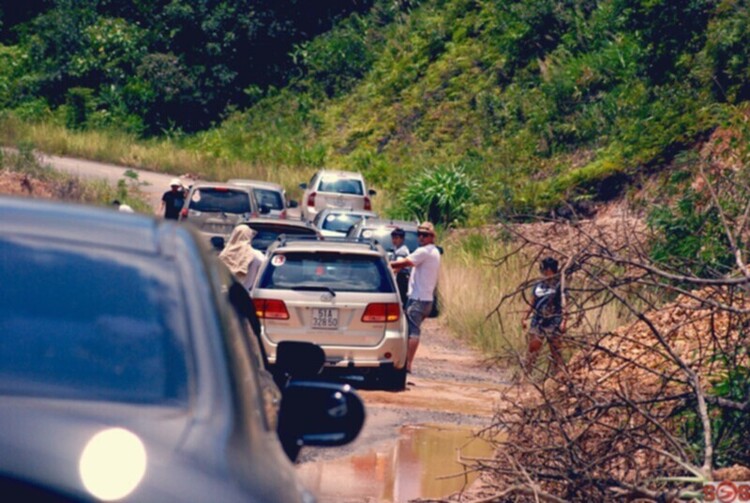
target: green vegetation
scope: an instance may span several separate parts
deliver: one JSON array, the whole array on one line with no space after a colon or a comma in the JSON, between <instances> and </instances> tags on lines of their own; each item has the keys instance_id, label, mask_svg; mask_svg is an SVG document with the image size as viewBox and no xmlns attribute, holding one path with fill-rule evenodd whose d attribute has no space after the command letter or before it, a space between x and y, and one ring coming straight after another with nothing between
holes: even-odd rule
<instances>
[{"instance_id":1,"label":"green vegetation","mask_svg":"<svg viewBox=\"0 0 750 503\"><path fill-rule=\"evenodd\" d=\"M20 137L47 149L45 136L34 127L99 134L117 146L98 149L112 160L145 160L143 166L181 172L183 159L192 159L190 171L225 179L227 167L251 177L281 169L290 188L312 170L323 165L363 171L389 203L378 203L395 215L413 213L415 180L438 167L452 166L479 185L474 198L460 201L461 210L435 216L447 223L455 219L478 223L503 215L533 213L615 197L643 173L659 170L700 141L750 97L750 6L730 0L375 0L371 2L326 2L327 8L283 2L136 2L133 9L120 8L115 2L56 0L48 8L32 2L22 18L5 21L0 55L0 107L5 109L0 129L3 142ZM71 136L52 150L87 155ZM156 151L177 150L171 163Z\"/></svg>"}]
</instances>

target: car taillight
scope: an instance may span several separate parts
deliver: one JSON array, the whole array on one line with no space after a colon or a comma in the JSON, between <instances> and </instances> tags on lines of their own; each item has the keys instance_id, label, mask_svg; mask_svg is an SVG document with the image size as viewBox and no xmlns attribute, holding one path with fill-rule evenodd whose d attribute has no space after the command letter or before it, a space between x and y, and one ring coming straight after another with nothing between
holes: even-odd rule
<instances>
[{"instance_id":1,"label":"car taillight","mask_svg":"<svg viewBox=\"0 0 750 503\"><path fill-rule=\"evenodd\" d=\"M316 206L315 205L316 192L313 192L309 194L307 201L307 206L312 207Z\"/></svg>"},{"instance_id":2,"label":"car taillight","mask_svg":"<svg viewBox=\"0 0 750 503\"><path fill-rule=\"evenodd\" d=\"M362 322L381 323L398 321L400 317L400 305L397 303L370 303L366 308L361 320Z\"/></svg>"},{"instance_id":3,"label":"car taillight","mask_svg":"<svg viewBox=\"0 0 750 503\"><path fill-rule=\"evenodd\" d=\"M254 304L258 318L265 319L269 319L286 320L290 318L285 304L282 300L270 299L254 299Z\"/></svg>"},{"instance_id":4,"label":"car taillight","mask_svg":"<svg viewBox=\"0 0 750 503\"><path fill-rule=\"evenodd\" d=\"M371 201L369 197L365 196L364 201L364 210L372 211L372 206Z\"/></svg>"},{"instance_id":5,"label":"car taillight","mask_svg":"<svg viewBox=\"0 0 750 503\"><path fill-rule=\"evenodd\" d=\"M181 211L181 215L183 219L188 218L188 210L187 208L183 208Z\"/></svg>"},{"instance_id":6,"label":"car taillight","mask_svg":"<svg viewBox=\"0 0 750 503\"><path fill-rule=\"evenodd\" d=\"M287 214L286 209L285 209L280 212L279 217L281 219L285 219L287 218Z\"/></svg>"}]
</instances>

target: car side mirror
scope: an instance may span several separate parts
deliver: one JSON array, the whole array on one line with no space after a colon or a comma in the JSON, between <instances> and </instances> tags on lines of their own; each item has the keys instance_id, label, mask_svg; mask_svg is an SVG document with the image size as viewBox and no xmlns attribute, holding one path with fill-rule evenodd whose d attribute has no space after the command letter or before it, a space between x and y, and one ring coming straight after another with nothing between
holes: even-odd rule
<instances>
[{"instance_id":1,"label":"car side mirror","mask_svg":"<svg viewBox=\"0 0 750 503\"><path fill-rule=\"evenodd\" d=\"M354 440L361 430L365 419L365 411L363 402L351 386L324 382L292 381L282 392L282 399L279 413L278 436L287 455L292 461L296 460L302 445L328 447L344 445Z\"/></svg>"},{"instance_id":2,"label":"car side mirror","mask_svg":"<svg viewBox=\"0 0 750 503\"><path fill-rule=\"evenodd\" d=\"M307 189L307 183L300 183L299 185L299 189L300 188L304 190Z\"/></svg>"},{"instance_id":3,"label":"car side mirror","mask_svg":"<svg viewBox=\"0 0 750 503\"><path fill-rule=\"evenodd\" d=\"M373 196L377 195L377 192L375 190L371 189L368 190L368 195Z\"/></svg>"},{"instance_id":4,"label":"car side mirror","mask_svg":"<svg viewBox=\"0 0 750 503\"><path fill-rule=\"evenodd\" d=\"M210 238L210 242L213 248L218 251L222 251L224 249L225 245L225 238L222 236L214 236Z\"/></svg>"},{"instance_id":5,"label":"car side mirror","mask_svg":"<svg viewBox=\"0 0 750 503\"><path fill-rule=\"evenodd\" d=\"M291 208L297 208L298 206L298 202L295 200L290 200L288 203L288 207Z\"/></svg>"},{"instance_id":6,"label":"car side mirror","mask_svg":"<svg viewBox=\"0 0 750 503\"><path fill-rule=\"evenodd\" d=\"M259 213L262 215L266 215L270 213L271 213L271 207L266 204L261 204L259 208Z\"/></svg>"},{"instance_id":7,"label":"car side mirror","mask_svg":"<svg viewBox=\"0 0 750 503\"><path fill-rule=\"evenodd\" d=\"M325 360L325 354L322 348L316 344L302 341L280 341L277 347L276 353L275 372L280 376L285 376L296 379L311 379L318 375L324 366Z\"/></svg>"}]
</instances>

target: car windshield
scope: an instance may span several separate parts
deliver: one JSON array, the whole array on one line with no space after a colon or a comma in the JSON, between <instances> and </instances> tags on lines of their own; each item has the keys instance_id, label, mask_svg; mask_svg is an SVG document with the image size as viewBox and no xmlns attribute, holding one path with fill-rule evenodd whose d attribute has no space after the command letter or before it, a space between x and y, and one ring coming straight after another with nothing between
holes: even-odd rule
<instances>
[{"instance_id":1,"label":"car windshield","mask_svg":"<svg viewBox=\"0 0 750 503\"><path fill-rule=\"evenodd\" d=\"M386 227L380 227L376 228L366 228L362 229L360 236L365 239L370 239L378 242L387 250L392 250L393 247L391 239L391 233L394 228ZM419 247L416 231L405 231L405 244L411 253Z\"/></svg>"},{"instance_id":2,"label":"car windshield","mask_svg":"<svg viewBox=\"0 0 750 503\"><path fill-rule=\"evenodd\" d=\"M337 292L367 292L390 293L395 291L391 278L381 257L368 255L322 252L288 252L274 254L259 283L260 288L275 289L286 289L312 287L325 287Z\"/></svg>"},{"instance_id":3,"label":"car windshield","mask_svg":"<svg viewBox=\"0 0 750 503\"><path fill-rule=\"evenodd\" d=\"M174 275L162 261L135 255L22 241L0 239L0 276L3 284L0 302L0 393L32 396L144 403L185 404L188 396L186 343L178 337L180 299Z\"/></svg>"},{"instance_id":4,"label":"car windshield","mask_svg":"<svg viewBox=\"0 0 750 503\"><path fill-rule=\"evenodd\" d=\"M354 225L361 221L363 217L362 215L342 212L343 213L331 213L325 216L319 227L324 230L340 232L346 232Z\"/></svg>"},{"instance_id":5,"label":"car windshield","mask_svg":"<svg viewBox=\"0 0 750 503\"><path fill-rule=\"evenodd\" d=\"M264 205L273 210L284 210L284 202L281 193L275 190L254 188L253 191L256 199L259 205Z\"/></svg>"},{"instance_id":6,"label":"car windshield","mask_svg":"<svg viewBox=\"0 0 750 503\"><path fill-rule=\"evenodd\" d=\"M290 236L316 236L316 230L311 228L292 226L284 226L274 225L270 226L250 225L257 232L252 241L252 247L264 252L280 235L284 234Z\"/></svg>"},{"instance_id":7,"label":"car windshield","mask_svg":"<svg viewBox=\"0 0 750 503\"><path fill-rule=\"evenodd\" d=\"M248 193L244 191L216 188L201 188L194 190L190 198L189 208L196 211L209 212L219 212L239 214L247 213L251 212L250 202Z\"/></svg>"},{"instance_id":8,"label":"car windshield","mask_svg":"<svg viewBox=\"0 0 750 503\"><path fill-rule=\"evenodd\" d=\"M362 181L355 179L332 177L324 177L320 182L318 189L319 192L330 192L354 195L362 195L364 194Z\"/></svg>"}]
</instances>

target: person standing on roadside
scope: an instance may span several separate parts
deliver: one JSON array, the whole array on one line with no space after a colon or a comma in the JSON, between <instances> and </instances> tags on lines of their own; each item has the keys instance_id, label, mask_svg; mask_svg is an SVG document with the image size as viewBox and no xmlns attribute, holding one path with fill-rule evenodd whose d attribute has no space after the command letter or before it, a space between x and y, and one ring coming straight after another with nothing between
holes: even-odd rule
<instances>
[{"instance_id":1,"label":"person standing on roadside","mask_svg":"<svg viewBox=\"0 0 750 503\"><path fill-rule=\"evenodd\" d=\"M165 192L162 197L160 209L158 213L164 216L165 219L172 219L177 220L180 212L184 205L185 199L185 191L179 178L173 178L170 183L170 190Z\"/></svg>"},{"instance_id":2,"label":"person standing on roadside","mask_svg":"<svg viewBox=\"0 0 750 503\"><path fill-rule=\"evenodd\" d=\"M249 293L252 289L260 267L266 257L262 252L253 248L251 244L252 240L255 235L255 231L246 225L238 225L233 231L226 246L219 255L219 259L223 262L242 285Z\"/></svg>"},{"instance_id":3,"label":"person standing on roadside","mask_svg":"<svg viewBox=\"0 0 750 503\"><path fill-rule=\"evenodd\" d=\"M533 314L530 327L527 333L528 348L524 364L524 369L527 374L531 372L545 339L549 345L552 364L550 375L554 375L564 364L561 349L561 337L565 330L565 324L562 307L562 296L560 280L558 272L558 261L551 257L547 257L540 262L540 269L543 279L534 285L532 291L532 302L522 321L522 326L525 331L527 324L527 319Z\"/></svg>"},{"instance_id":4,"label":"person standing on roadside","mask_svg":"<svg viewBox=\"0 0 750 503\"><path fill-rule=\"evenodd\" d=\"M396 228L391 232L391 236L393 249L393 259L396 260L401 258L405 258L410 254L409 249L405 244L405 231L400 228ZM405 267L397 271L396 278L397 285L401 299L402 307L406 307L409 279L411 271L409 267Z\"/></svg>"},{"instance_id":5,"label":"person standing on roadside","mask_svg":"<svg viewBox=\"0 0 750 503\"><path fill-rule=\"evenodd\" d=\"M130 205L123 203L122 204L119 200L115 199L116 200L113 200L111 204L112 204L113 208L121 212L130 213L134 213L134 211Z\"/></svg>"},{"instance_id":6,"label":"person standing on roadside","mask_svg":"<svg viewBox=\"0 0 750 503\"><path fill-rule=\"evenodd\" d=\"M434 245L435 233L433 224L429 222L424 222L417 227L417 236L419 247L405 258L400 258L390 263L396 273L407 266L412 268L408 286L408 298L405 309L408 325L409 333L406 368L409 373L419 344L422 322L431 313L435 290L437 285L441 258L440 250Z\"/></svg>"}]
</instances>

